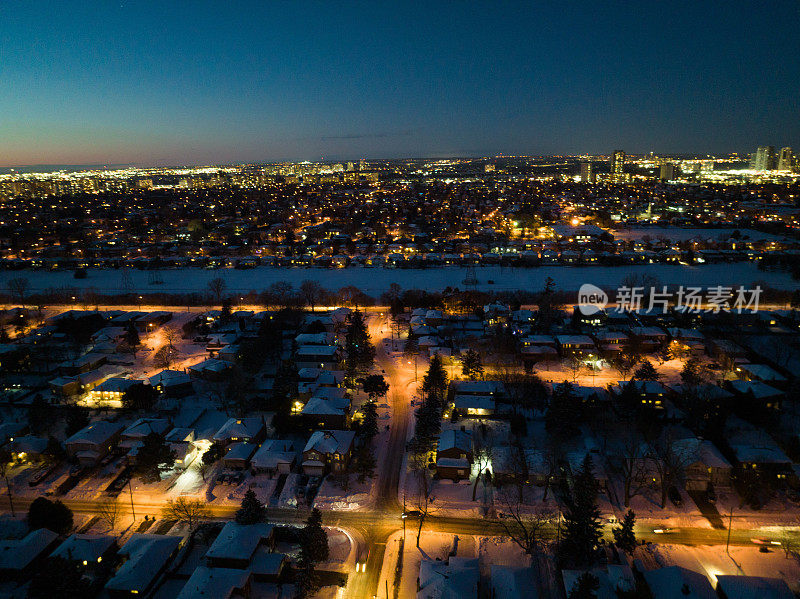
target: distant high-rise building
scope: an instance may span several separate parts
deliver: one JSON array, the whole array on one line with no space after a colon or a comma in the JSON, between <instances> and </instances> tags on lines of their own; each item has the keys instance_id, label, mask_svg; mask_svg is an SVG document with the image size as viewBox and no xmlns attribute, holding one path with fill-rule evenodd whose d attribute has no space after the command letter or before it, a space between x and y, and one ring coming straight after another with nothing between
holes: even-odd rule
<instances>
[{"instance_id":1,"label":"distant high-rise building","mask_svg":"<svg viewBox=\"0 0 800 599\"><path fill-rule=\"evenodd\" d=\"M484 172L487 173L491 172L495 172L495 164L491 163L488 163L484 165Z\"/></svg>"},{"instance_id":2,"label":"distant high-rise building","mask_svg":"<svg viewBox=\"0 0 800 599\"><path fill-rule=\"evenodd\" d=\"M359 171L363 171L367 170L367 164L365 159L360 159L359 162L358 169Z\"/></svg>"},{"instance_id":3,"label":"distant high-rise building","mask_svg":"<svg viewBox=\"0 0 800 599\"><path fill-rule=\"evenodd\" d=\"M751 170L764 171L773 170L775 167L775 150L773 146L760 146L755 153L751 155L751 162L750 166Z\"/></svg>"},{"instance_id":4,"label":"distant high-rise building","mask_svg":"<svg viewBox=\"0 0 800 599\"><path fill-rule=\"evenodd\" d=\"M624 182L625 178L624 172L625 152L620 150L618 150L613 152L610 163L610 181L613 183L620 183Z\"/></svg>"},{"instance_id":5,"label":"distant high-rise building","mask_svg":"<svg viewBox=\"0 0 800 599\"><path fill-rule=\"evenodd\" d=\"M592 162L582 162L580 165L580 181L588 183L595 183L595 176L593 171Z\"/></svg>"},{"instance_id":6,"label":"distant high-rise building","mask_svg":"<svg viewBox=\"0 0 800 599\"><path fill-rule=\"evenodd\" d=\"M346 163L346 170L347 172L351 172L355 170L354 162L350 161Z\"/></svg>"},{"instance_id":7,"label":"distant high-rise building","mask_svg":"<svg viewBox=\"0 0 800 599\"><path fill-rule=\"evenodd\" d=\"M787 171L792 172L794 165L794 159L793 152L791 147L785 147L780 150L777 162L777 171Z\"/></svg>"},{"instance_id":8,"label":"distant high-rise building","mask_svg":"<svg viewBox=\"0 0 800 599\"><path fill-rule=\"evenodd\" d=\"M676 170L675 163L667 163L661 164L659 174L659 179L663 181L671 181L675 179Z\"/></svg>"}]
</instances>

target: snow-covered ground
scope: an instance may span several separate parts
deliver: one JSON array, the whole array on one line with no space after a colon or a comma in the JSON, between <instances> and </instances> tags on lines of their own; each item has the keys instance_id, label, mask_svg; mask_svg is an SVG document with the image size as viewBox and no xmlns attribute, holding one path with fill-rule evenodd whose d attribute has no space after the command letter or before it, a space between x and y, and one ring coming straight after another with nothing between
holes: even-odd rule
<instances>
[{"instance_id":1,"label":"snow-covered ground","mask_svg":"<svg viewBox=\"0 0 800 599\"><path fill-rule=\"evenodd\" d=\"M666 238L673 242L693 239L712 240L727 240L737 228L699 228L659 227L633 227L616 229L611 231L615 239L640 239L648 237L655 241L661 238ZM778 240L785 239L785 236L775 235L751 229L738 229L741 235L740 239L759 240Z\"/></svg>"},{"instance_id":2,"label":"snow-covered ground","mask_svg":"<svg viewBox=\"0 0 800 599\"><path fill-rule=\"evenodd\" d=\"M354 268L341 269L260 267L246 270L228 269L207 270L194 268L163 270L164 284L151 286L148 271L128 269L135 293L175 293L208 291L209 281L222 277L230 294L261 291L278 281L289 281L297 286L306 279L318 281L325 288L335 290L352 285L373 296L379 296L395 282L405 289L419 288L431 291L441 290L448 286L464 288L465 268L443 266L428 269ZM591 283L604 288L617 288L629 274L646 274L654 276L663 284L710 286L730 284L749 285L755 281L766 281L772 288L793 289L796 285L787 272L761 272L753 262L734 264L683 265L657 264L614 267L604 266L546 266L535 268L517 268L493 266L476 267L477 289L484 291L501 290L541 290L547 277L552 277L560 290L575 291L584 283ZM32 293L53 289L79 290L90 289L105 293L123 293L122 269L88 269L87 279L74 279L71 271L0 271L0 288L6 288L9 280L19 277L28 278Z\"/></svg>"}]
</instances>

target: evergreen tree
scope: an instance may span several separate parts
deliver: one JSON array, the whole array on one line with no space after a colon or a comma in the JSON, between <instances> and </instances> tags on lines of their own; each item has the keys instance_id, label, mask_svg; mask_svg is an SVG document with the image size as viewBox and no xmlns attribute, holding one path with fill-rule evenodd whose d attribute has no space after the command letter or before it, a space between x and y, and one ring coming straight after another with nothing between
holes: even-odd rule
<instances>
[{"instance_id":1,"label":"evergreen tree","mask_svg":"<svg viewBox=\"0 0 800 599\"><path fill-rule=\"evenodd\" d=\"M202 455L202 460L204 464L208 465L212 465L218 461L225 453L225 448L219 441L214 441Z\"/></svg>"},{"instance_id":2,"label":"evergreen tree","mask_svg":"<svg viewBox=\"0 0 800 599\"><path fill-rule=\"evenodd\" d=\"M161 480L161 474L172 468L176 458L176 454L158 433L152 431L144 438L143 443L136 456L134 471L144 482L157 482Z\"/></svg>"},{"instance_id":3,"label":"evergreen tree","mask_svg":"<svg viewBox=\"0 0 800 599\"><path fill-rule=\"evenodd\" d=\"M633 378L640 381L659 381L660 375L649 360L644 360L636 370Z\"/></svg>"},{"instance_id":4,"label":"evergreen tree","mask_svg":"<svg viewBox=\"0 0 800 599\"><path fill-rule=\"evenodd\" d=\"M593 473L593 464L591 455L587 453L581 469L577 474L574 481L572 492L566 503L566 509L564 515L564 535L559 550L560 557L562 561L573 566L582 567L590 565L594 560L602 533L602 526L600 522L600 514L597 504L598 485Z\"/></svg>"},{"instance_id":5,"label":"evergreen tree","mask_svg":"<svg viewBox=\"0 0 800 599\"><path fill-rule=\"evenodd\" d=\"M468 378L474 380L483 375L484 371L484 367L483 367L480 354L473 349L469 349L462 359L462 374Z\"/></svg>"},{"instance_id":6,"label":"evergreen tree","mask_svg":"<svg viewBox=\"0 0 800 599\"><path fill-rule=\"evenodd\" d=\"M89 411L84 408L73 405L67 408L65 422L66 420L66 434L68 438L87 426L90 422Z\"/></svg>"},{"instance_id":7,"label":"evergreen tree","mask_svg":"<svg viewBox=\"0 0 800 599\"><path fill-rule=\"evenodd\" d=\"M322 517L319 509L314 508L308 518L305 527L301 530L300 539L301 550L309 561L315 564L321 562L327 561L329 557L329 552L328 537L322 526Z\"/></svg>"},{"instance_id":8,"label":"evergreen tree","mask_svg":"<svg viewBox=\"0 0 800 599\"><path fill-rule=\"evenodd\" d=\"M693 356L687 360L680 374L681 380L684 386L688 388L696 387L702 384L705 379L705 373L698 358Z\"/></svg>"},{"instance_id":9,"label":"evergreen tree","mask_svg":"<svg viewBox=\"0 0 800 599\"><path fill-rule=\"evenodd\" d=\"M569 439L577 436L580 431L578 426L582 419L582 405L580 397L576 393L573 385L567 381L554 387L551 399L545 417L546 430L559 440Z\"/></svg>"},{"instance_id":10,"label":"evergreen tree","mask_svg":"<svg viewBox=\"0 0 800 599\"><path fill-rule=\"evenodd\" d=\"M41 528L46 528L58 534L65 535L73 528L73 512L58 499L54 502L42 497L38 497L33 501L29 507L27 518L30 529L35 530Z\"/></svg>"},{"instance_id":11,"label":"evergreen tree","mask_svg":"<svg viewBox=\"0 0 800 599\"><path fill-rule=\"evenodd\" d=\"M588 571L581 574L575 583L568 596L568 599L596 599L599 586L599 579L590 572Z\"/></svg>"},{"instance_id":12,"label":"evergreen tree","mask_svg":"<svg viewBox=\"0 0 800 599\"><path fill-rule=\"evenodd\" d=\"M131 410L143 410L147 411L151 410L158 398L158 393L154 387L150 385L140 384L134 384L123 393L121 400L123 408Z\"/></svg>"},{"instance_id":13,"label":"evergreen tree","mask_svg":"<svg viewBox=\"0 0 800 599\"><path fill-rule=\"evenodd\" d=\"M362 376L369 372L373 364L375 354L375 350L370 341L370 336L365 322L363 316L358 310L349 315L347 329L345 337L345 348L347 356L346 367L346 372L351 379L355 379L358 376Z\"/></svg>"},{"instance_id":14,"label":"evergreen tree","mask_svg":"<svg viewBox=\"0 0 800 599\"><path fill-rule=\"evenodd\" d=\"M364 445L357 451L355 462L355 469L358 475L358 481L363 484L367 478L373 478L376 465L376 461L369 445Z\"/></svg>"},{"instance_id":15,"label":"evergreen tree","mask_svg":"<svg viewBox=\"0 0 800 599\"><path fill-rule=\"evenodd\" d=\"M140 337L138 331L134 325L133 321L129 321L126 327L125 337L124 338L130 348L135 352L135 350L141 343Z\"/></svg>"},{"instance_id":16,"label":"evergreen tree","mask_svg":"<svg viewBox=\"0 0 800 599\"><path fill-rule=\"evenodd\" d=\"M428 371L423 377L422 392L443 406L444 399L448 383L448 378L440 357L437 353L431 360Z\"/></svg>"},{"instance_id":17,"label":"evergreen tree","mask_svg":"<svg viewBox=\"0 0 800 599\"><path fill-rule=\"evenodd\" d=\"M303 549L301 548L297 572L295 580L296 594L296 599L307 599L315 594L320 588L319 576L315 569L315 564L306 557Z\"/></svg>"},{"instance_id":18,"label":"evergreen tree","mask_svg":"<svg viewBox=\"0 0 800 599\"><path fill-rule=\"evenodd\" d=\"M362 384L363 391L373 400L377 399L379 397L385 397L389 390L389 386L383 375L375 374L367 376L363 379Z\"/></svg>"},{"instance_id":19,"label":"evergreen tree","mask_svg":"<svg viewBox=\"0 0 800 599\"><path fill-rule=\"evenodd\" d=\"M358 432L360 437L367 443L373 439L378 433L377 407L375 401L369 400L361 407L364 414L364 418Z\"/></svg>"},{"instance_id":20,"label":"evergreen tree","mask_svg":"<svg viewBox=\"0 0 800 599\"><path fill-rule=\"evenodd\" d=\"M38 435L48 431L52 423L51 411L50 406L46 400L38 393L33 399L28 410L28 424L32 433Z\"/></svg>"},{"instance_id":21,"label":"evergreen tree","mask_svg":"<svg viewBox=\"0 0 800 599\"><path fill-rule=\"evenodd\" d=\"M625 515L619 527L615 527L612 532L616 544L624 551L631 554L637 545L637 542L634 531L635 521L635 513L629 509Z\"/></svg>"},{"instance_id":22,"label":"evergreen tree","mask_svg":"<svg viewBox=\"0 0 800 599\"><path fill-rule=\"evenodd\" d=\"M246 525L264 522L266 518L266 511L265 507L258 499L255 493L252 489L248 489L243 498L240 509L235 513L235 521L239 524Z\"/></svg>"}]
</instances>

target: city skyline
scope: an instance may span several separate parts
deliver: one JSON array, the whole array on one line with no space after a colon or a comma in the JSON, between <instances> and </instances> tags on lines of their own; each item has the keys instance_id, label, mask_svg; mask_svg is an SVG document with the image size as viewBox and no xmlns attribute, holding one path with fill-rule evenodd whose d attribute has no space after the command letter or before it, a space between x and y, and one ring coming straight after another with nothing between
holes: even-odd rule
<instances>
[{"instance_id":1,"label":"city skyline","mask_svg":"<svg viewBox=\"0 0 800 599\"><path fill-rule=\"evenodd\" d=\"M620 2L603 7L577 2L568 10L508 3L465 9L445 3L435 12L421 6L308 5L273 8L244 3L228 10L202 4L187 12L156 5L99 4L89 7L16 2L0 25L5 87L0 93L0 166L43 164L106 164L166 165L372 158L605 153L619 147L630 153L682 153L748 151L757 145L796 146L800 133L794 97L800 77L798 64L778 58L796 52L797 3L788 1L757 8L749 2L692 8L691 21L676 7L636 7Z\"/></svg>"}]
</instances>

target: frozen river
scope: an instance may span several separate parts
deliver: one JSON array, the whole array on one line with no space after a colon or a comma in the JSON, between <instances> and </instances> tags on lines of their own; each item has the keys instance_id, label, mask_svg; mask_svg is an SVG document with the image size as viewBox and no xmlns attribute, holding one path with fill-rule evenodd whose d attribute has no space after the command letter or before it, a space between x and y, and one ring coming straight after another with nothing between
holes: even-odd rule
<instances>
[{"instance_id":1,"label":"frozen river","mask_svg":"<svg viewBox=\"0 0 800 599\"><path fill-rule=\"evenodd\" d=\"M127 289L138 293L157 292L177 293L206 291L211 280L218 277L223 278L230 293L246 293L250 291L262 291L277 281L289 281L296 287L305 279L318 281L325 289L334 290L351 285L376 298L393 283L397 283L404 289L419 288L437 292L448 286L463 288L467 270L459 267L439 267L427 269L357 268L337 269L259 267L245 270L228 268L211 270L198 268L168 269L160 271L164 284L152 285L149 271L127 269L130 275ZM749 286L756 281L765 282L770 286L781 289L796 289L800 284L784 272L760 272L754 262L695 266L657 264L621 267L593 266L580 267L548 266L535 268L477 267L478 290L522 290L537 291L543 288L546 277L553 277L558 290L575 291L584 283L591 283L606 289L615 288L630 274L646 274L656 277L661 284L698 286L735 285ZM16 277L28 278L32 293L52 289L93 289L103 293L122 293L125 288L122 269L89 269L87 279L75 279L71 271L56 272L40 271L0 271L0 287L7 291L9 280Z\"/></svg>"}]
</instances>

